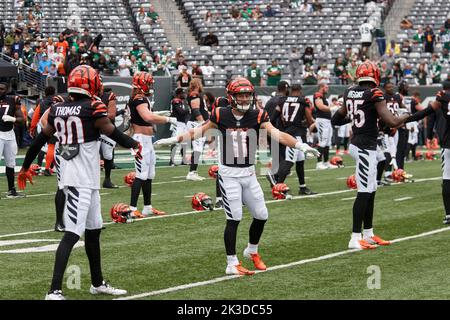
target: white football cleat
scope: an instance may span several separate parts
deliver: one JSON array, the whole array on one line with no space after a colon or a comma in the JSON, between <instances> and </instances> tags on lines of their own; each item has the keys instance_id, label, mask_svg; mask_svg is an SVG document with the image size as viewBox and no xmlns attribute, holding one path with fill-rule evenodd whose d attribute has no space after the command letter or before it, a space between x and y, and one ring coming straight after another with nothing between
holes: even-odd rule
<instances>
[{"instance_id":1,"label":"white football cleat","mask_svg":"<svg viewBox=\"0 0 450 320\"><path fill-rule=\"evenodd\" d=\"M225 273L228 275L251 275L255 274L255 271L251 271L242 266L242 262L238 262L240 263L237 265L227 265L227 267Z\"/></svg>"},{"instance_id":2,"label":"white football cleat","mask_svg":"<svg viewBox=\"0 0 450 320\"><path fill-rule=\"evenodd\" d=\"M114 288L104 281L103 281L102 285L98 287L94 287L92 284L90 288L90 293L94 295L99 294L119 295L123 295L127 294L127 291L122 289Z\"/></svg>"},{"instance_id":3,"label":"white football cleat","mask_svg":"<svg viewBox=\"0 0 450 320\"><path fill-rule=\"evenodd\" d=\"M334 165L329 162L324 163L324 165L329 169L335 169L339 168L338 166Z\"/></svg>"},{"instance_id":4,"label":"white football cleat","mask_svg":"<svg viewBox=\"0 0 450 320\"><path fill-rule=\"evenodd\" d=\"M190 171L186 177L186 180L197 181L201 181L205 180L205 178L198 175L199 174L195 171L192 171L191 173Z\"/></svg>"},{"instance_id":5,"label":"white football cleat","mask_svg":"<svg viewBox=\"0 0 450 320\"><path fill-rule=\"evenodd\" d=\"M374 249L378 246L373 245L369 243L365 240L360 240L352 239L349 241L348 248L351 249L358 249L363 250Z\"/></svg>"},{"instance_id":6,"label":"white football cleat","mask_svg":"<svg viewBox=\"0 0 450 320\"><path fill-rule=\"evenodd\" d=\"M316 166L316 170L325 170L329 168L322 162L318 162Z\"/></svg>"},{"instance_id":7,"label":"white football cleat","mask_svg":"<svg viewBox=\"0 0 450 320\"><path fill-rule=\"evenodd\" d=\"M66 300L62 292L62 290L53 290L55 291L48 292L45 297L45 300L56 300L54 301L61 300Z\"/></svg>"}]
</instances>

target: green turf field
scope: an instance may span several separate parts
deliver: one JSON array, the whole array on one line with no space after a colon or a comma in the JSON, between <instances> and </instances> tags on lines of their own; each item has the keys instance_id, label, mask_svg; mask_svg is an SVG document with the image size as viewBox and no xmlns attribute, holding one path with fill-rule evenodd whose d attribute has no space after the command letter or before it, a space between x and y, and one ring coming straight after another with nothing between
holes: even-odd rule
<instances>
[{"instance_id":1,"label":"green turf field","mask_svg":"<svg viewBox=\"0 0 450 320\"><path fill-rule=\"evenodd\" d=\"M225 275L226 262L223 241L225 218L223 210L208 212L192 212L190 197L196 192L202 191L214 196L215 184L211 178L201 182L188 182L184 180L188 167L158 167L153 192L153 205L158 209L167 211L168 216L142 220L126 225L107 224L102 234L102 259L104 276L115 286L127 289L131 298L152 299L448 299L450 280L446 275L449 267L448 242L449 232L442 223L443 212L439 161L422 161L406 164L407 171L413 174L416 182L380 188L377 193L375 207L375 232L386 239L400 239L390 246L370 251L348 251L347 246L351 231L353 198L357 193L346 188L345 178L354 172L353 164L349 157L345 157L346 168L323 171L312 170L315 161L307 161L307 184L322 195L314 197L297 197L289 201L272 201L267 181L261 176L260 181L265 191L270 216L260 243L260 252L270 270L250 277L230 277ZM0 227L0 299L43 299L51 281L55 251L36 253L12 253L7 250L33 248L56 244L61 234L53 232L55 177L36 177L34 186L27 187L27 199L5 200L6 182L3 175L0 179L0 213L2 220ZM90 284L88 263L83 247L74 248L69 262L70 270L81 270L81 280L79 290L73 273L66 273L63 290L67 299L111 299L107 297L91 296L88 291ZM104 222L110 222L109 209L115 202L129 202L129 187L123 187L117 190L101 190ZM245 210L243 222L239 226L237 249L240 260L248 239L249 215ZM128 170L113 170L113 181L121 185ZM9 245L5 241L45 239L45 241ZM296 194L298 183L294 174L286 181ZM206 177L208 166L200 166L199 174ZM245 266L253 268L249 261L243 260ZM439 230L432 234L421 234L435 230Z\"/></svg>"}]
</instances>

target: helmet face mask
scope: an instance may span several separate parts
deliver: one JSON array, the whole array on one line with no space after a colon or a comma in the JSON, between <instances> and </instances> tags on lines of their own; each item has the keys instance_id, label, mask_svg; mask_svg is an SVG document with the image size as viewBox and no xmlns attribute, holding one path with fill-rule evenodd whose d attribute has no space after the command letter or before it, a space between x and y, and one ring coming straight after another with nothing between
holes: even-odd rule
<instances>
[{"instance_id":1,"label":"helmet face mask","mask_svg":"<svg viewBox=\"0 0 450 320\"><path fill-rule=\"evenodd\" d=\"M231 96L232 107L238 111L244 113L253 108L254 104L254 97L253 93L247 92L241 92L243 93L238 93Z\"/></svg>"},{"instance_id":2,"label":"helmet face mask","mask_svg":"<svg viewBox=\"0 0 450 320\"><path fill-rule=\"evenodd\" d=\"M227 89L228 99L233 109L238 111L244 113L254 108L256 100L255 97L255 93L254 88L250 81L245 78L240 77L233 80L228 84Z\"/></svg>"},{"instance_id":3,"label":"helmet face mask","mask_svg":"<svg viewBox=\"0 0 450 320\"><path fill-rule=\"evenodd\" d=\"M211 198L206 194L202 192L200 192L193 195L192 200L192 208L195 210L200 211L204 211L209 209L211 212L213 209L213 202Z\"/></svg>"},{"instance_id":4,"label":"helmet face mask","mask_svg":"<svg viewBox=\"0 0 450 320\"><path fill-rule=\"evenodd\" d=\"M133 219L131 215L132 210L131 209L128 205L122 203L118 203L113 206L110 210L110 215L114 223L129 223L133 221Z\"/></svg>"}]
</instances>

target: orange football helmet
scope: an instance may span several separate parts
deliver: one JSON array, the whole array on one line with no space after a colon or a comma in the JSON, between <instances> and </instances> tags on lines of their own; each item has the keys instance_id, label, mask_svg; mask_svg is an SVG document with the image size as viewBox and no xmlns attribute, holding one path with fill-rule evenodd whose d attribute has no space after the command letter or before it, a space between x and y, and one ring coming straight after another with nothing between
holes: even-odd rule
<instances>
[{"instance_id":1,"label":"orange football helmet","mask_svg":"<svg viewBox=\"0 0 450 320\"><path fill-rule=\"evenodd\" d=\"M254 108L256 100L255 95L255 91L254 87L251 82L247 78L239 77L229 82L226 88L227 92L227 97L230 102L232 107L238 110L238 111L245 112L253 108ZM251 93L251 98L246 103L238 104L237 102L236 95L240 93Z\"/></svg>"},{"instance_id":2,"label":"orange football helmet","mask_svg":"<svg viewBox=\"0 0 450 320\"><path fill-rule=\"evenodd\" d=\"M132 222L131 212L132 212L131 208L127 205L123 203L116 203L110 210L110 215L114 223L127 223Z\"/></svg>"},{"instance_id":3,"label":"orange football helmet","mask_svg":"<svg viewBox=\"0 0 450 320\"><path fill-rule=\"evenodd\" d=\"M127 185L131 187L136 177L136 173L135 172L131 172L129 173L124 177L124 181Z\"/></svg>"},{"instance_id":4,"label":"orange football helmet","mask_svg":"<svg viewBox=\"0 0 450 320\"><path fill-rule=\"evenodd\" d=\"M356 73L356 79L358 83L360 82L367 81L374 82L378 87L380 83L380 71L377 65L371 61L367 60L359 65L357 68Z\"/></svg>"},{"instance_id":5,"label":"orange football helmet","mask_svg":"<svg viewBox=\"0 0 450 320\"><path fill-rule=\"evenodd\" d=\"M437 154L433 151L427 151L425 155L426 160L436 160L437 158Z\"/></svg>"},{"instance_id":6,"label":"orange football helmet","mask_svg":"<svg viewBox=\"0 0 450 320\"><path fill-rule=\"evenodd\" d=\"M352 175L348 177L346 182L348 187L348 188L353 189L357 189L357 184L355 175Z\"/></svg>"},{"instance_id":7,"label":"orange football helmet","mask_svg":"<svg viewBox=\"0 0 450 320\"><path fill-rule=\"evenodd\" d=\"M29 169L31 174L33 175L31 176L36 176L40 172L41 168L38 164L32 164Z\"/></svg>"},{"instance_id":8,"label":"orange football helmet","mask_svg":"<svg viewBox=\"0 0 450 320\"><path fill-rule=\"evenodd\" d=\"M288 194L290 190L288 186L286 184L282 183L279 183L273 186L272 191L273 198L277 200L286 199L286 197Z\"/></svg>"},{"instance_id":9,"label":"orange football helmet","mask_svg":"<svg viewBox=\"0 0 450 320\"><path fill-rule=\"evenodd\" d=\"M218 172L219 168L218 165L213 165L209 168L208 173L211 178L216 179L217 177Z\"/></svg>"},{"instance_id":10,"label":"orange football helmet","mask_svg":"<svg viewBox=\"0 0 450 320\"><path fill-rule=\"evenodd\" d=\"M211 198L206 194L202 192L200 192L193 195L192 200L192 208L195 210L199 211L203 211L208 209L212 211L213 209L213 202Z\"/></svg>"},{"instance_id":11,"label":"orange football helmet","mask_svg":"<svg viewBox=\"0 0 450 320\"><path fill-rule=\"evenodd\" d=\"M144 95L148 95L153 94L153 90L154 80L153 76L150 73L146 72L138 72L133 76L132 83L133 88L139 89Z\"/></svg>"},{"instance_id":12,"label":"orange football helmet","mask_svg":"<svg viewBox=\"0 0 450 320\"><path fill-rule=\"evenodd\" d=\"M68 87L67 91L70 93L75 93L79 94L86 95L92 98L95 96L97 96L102 86L101 80L99 75L97 71L93 68L87 65L81 65L72 70L73 71L69 74L68 81Z\"/></svg>"},{"instance_id":13,"label":"orange football helmet","mask_svg":"<svg viewBox=\"0 0 450 320\"><path fill-rule=\"evenodd\" d=\"M342 158L338 156L335 156L331 158L330 162L331 164L339 167L343 166L343 160Z\"/></svg>"},{"instance_id":14,"label":"orange football helmet","mask_svg":"<svg viewBox=\"0 0 450 320\"><path fill-rule=\"evenodd\" d=\"M415 157L420 160L424 159L423 158L423 154L422 151L417 150L415 154Z\"/></svg>"}]
</instances>

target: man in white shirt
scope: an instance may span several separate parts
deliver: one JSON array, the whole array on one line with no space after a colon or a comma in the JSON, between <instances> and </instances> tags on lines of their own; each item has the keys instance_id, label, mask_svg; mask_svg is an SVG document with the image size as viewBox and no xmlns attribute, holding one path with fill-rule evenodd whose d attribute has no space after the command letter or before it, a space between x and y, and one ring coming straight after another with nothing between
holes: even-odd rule
<instances>
[{"instance_id":1,"label":"man in white shirt","mask_svg":"<svg viewBox=\"0 0 450 320\"><path fill-rule=\"evenodd\" d=\"M130 68L132 65L132 64L129 58L128 53L124 52L122 54L122 58L120 59L118 63L119 65L119 76L122 77L129 77L131 76L129 67Z\"/></svg>"},{"instance_id":2,"label":"man in white shirt","mask_svg":"<svg viewBox=\"0 0 450 320\"><path fill-rule=\"evenodd\" d=\"M215 69L214 67L209 65L209 60L206 60L205 63L205 65L200 67L201 71L202 71L204 76L208 76L206 77L212 76L215 71Z\"/></svg>"},{"instance_id":3,"label":"man in white shirt","mask_svg":"<svg viewBox=\"0 0 450 320\"><path fill-rule=\"evenodd\" d=\"M374 29L373 25L368 22L370 21L365 21L359 28L359 30L361 37L362 54L368 53L367 52L372 43L373 37L372 38L372 33Z\"/></svg>"}]
</instances>

